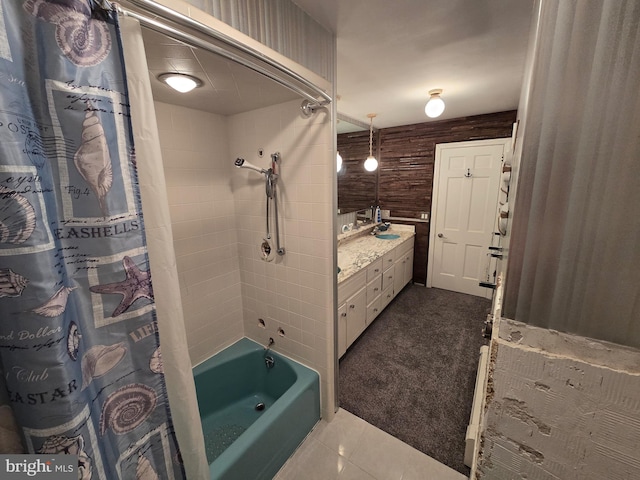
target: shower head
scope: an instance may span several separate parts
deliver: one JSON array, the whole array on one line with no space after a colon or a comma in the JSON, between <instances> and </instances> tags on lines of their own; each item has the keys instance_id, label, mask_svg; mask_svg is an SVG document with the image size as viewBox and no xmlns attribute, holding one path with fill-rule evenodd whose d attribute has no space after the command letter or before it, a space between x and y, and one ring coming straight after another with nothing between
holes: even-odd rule
<instances>
[{"instance_id":1,"label":"shower head","mask_svg":"<svg viewBox=\"0 0 640 480\"><path fill-rule=\"evenodd\" d=\"M237 158L234 163L235 166L239 168L248 168L256 171L260 173L264 174L268 173L268 171L264 169L258 167L254 165L242 158Z\"/></svg>"}]
</instances>

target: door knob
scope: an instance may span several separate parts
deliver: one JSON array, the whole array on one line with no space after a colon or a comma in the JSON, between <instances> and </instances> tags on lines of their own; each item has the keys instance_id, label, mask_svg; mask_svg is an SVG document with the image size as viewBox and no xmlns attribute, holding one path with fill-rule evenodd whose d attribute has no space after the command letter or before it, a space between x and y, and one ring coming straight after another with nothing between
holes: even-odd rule
<instances>
[{"instance_id":1,"label":"door knob","mask_svg":"<svg viewBox=\"0 0 640 480\"><path fill-rule=\"evenodd\" d=\"M441 233L439 233L436 235L440 238L442 238L445 236Z\"/></svg>"}]
</instances>

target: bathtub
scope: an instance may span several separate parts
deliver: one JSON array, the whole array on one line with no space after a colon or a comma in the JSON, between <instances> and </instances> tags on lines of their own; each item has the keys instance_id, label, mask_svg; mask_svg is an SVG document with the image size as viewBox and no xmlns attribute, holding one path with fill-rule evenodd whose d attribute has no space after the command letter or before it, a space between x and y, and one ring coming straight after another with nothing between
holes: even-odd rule
<instances>
[{"instance_id":1,"label":"bathtub","mask_svg":"<svg viewBox=\"0 0 640 480\"><path fill-rule=\"evenodd\" d=\"M316 372L272 351L267 352L276 360L274 366L268 369L265 364L265 349L248 338L244 338L194 368L195 383L211 479L230 480L271 480L320 418L319 376Z\"/></svg>"}]
</instances>

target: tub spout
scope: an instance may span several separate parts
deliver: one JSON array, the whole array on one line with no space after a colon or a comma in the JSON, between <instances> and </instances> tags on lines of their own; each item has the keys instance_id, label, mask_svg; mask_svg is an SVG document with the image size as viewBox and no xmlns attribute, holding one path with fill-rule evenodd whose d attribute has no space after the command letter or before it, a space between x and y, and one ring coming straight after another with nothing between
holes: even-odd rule
<instances>
[{"instance_id":1,"label":"tub spout","mask_svg":"<svg viewBox=\"0 0 640 480\"><path fill-rule=\"evenodd\" d=\"M273 368L275 364L275 360L272 356L268 355L264 355L266 356L264 358L267 369L269 369Z\"/></svg>"},{"instance_id":2,"label":"tub spout","mask_svg":"<svg viewBox=\"0 0 640 480\"><path fill-rule=\"evenodd\" d=\"M271 346L275 343L274 339L271 337L270 337L267 345L265 345L264 349L267 350L269 350Z\"/></svg>"}]
</instances>

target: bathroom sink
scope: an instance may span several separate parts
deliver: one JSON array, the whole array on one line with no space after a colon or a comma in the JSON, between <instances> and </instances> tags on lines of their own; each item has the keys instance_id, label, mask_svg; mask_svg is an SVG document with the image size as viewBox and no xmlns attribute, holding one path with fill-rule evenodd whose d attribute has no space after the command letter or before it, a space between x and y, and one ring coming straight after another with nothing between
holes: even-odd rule
<instances>
[{"instance_id":1,"label":"bathroom sink","mask_svg":"<svg viewBox=\"0 0 640 480\"><path fill-rule=\"evenodd\" d=\"M396 234L379 234L375 236L377 237L375 238L386 240L391 240L395 239L400 238L400 235Z\"/></svg>"}]
</instances>

